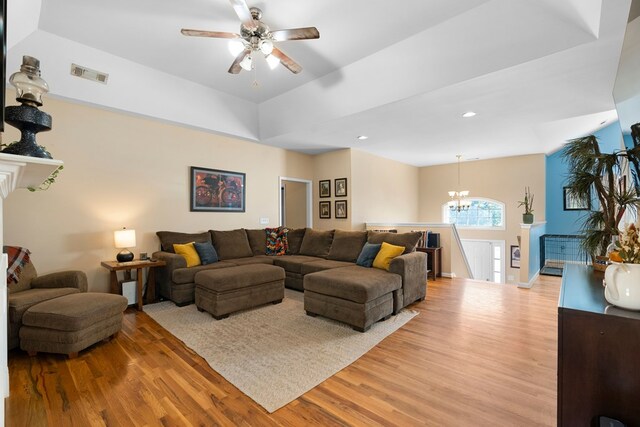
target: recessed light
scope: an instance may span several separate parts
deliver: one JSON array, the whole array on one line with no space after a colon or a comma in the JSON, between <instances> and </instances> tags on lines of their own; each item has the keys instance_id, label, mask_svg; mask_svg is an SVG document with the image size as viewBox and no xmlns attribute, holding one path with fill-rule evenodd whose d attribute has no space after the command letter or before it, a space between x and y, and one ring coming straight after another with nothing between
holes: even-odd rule
<instances>
[{"instance_id":1,"label":"recessed light","mask_svg":"<svg viewBox=\"0 0 640 427\"><path fill-rule=\"evenodd\" d=\"M469 111L465 113L461 116L464 118L468 118L473 117L477 114L476 113L472 111Z\"/></svg>"},{"instance_id":2,"label":"recessed light","mask_svg":"<svg viewBox=\"0 0 640 427\"><path fill-rule=\"evenodd\" d=\"M368 136L362 135L356 137L358 138L356 139L360 140L364 140L368 139Z\"/></svg>"},{"instance_id":3,"label":"recessed light","mask_svg":"<svg viewBox=\"0 0 640 427\"><path fill-rule=\"evenodd\" d=\"M605 125L603 124L607 123L607 120L603 120L605 121L600 122L600 125Z\"/></svg>"}]
</instances>

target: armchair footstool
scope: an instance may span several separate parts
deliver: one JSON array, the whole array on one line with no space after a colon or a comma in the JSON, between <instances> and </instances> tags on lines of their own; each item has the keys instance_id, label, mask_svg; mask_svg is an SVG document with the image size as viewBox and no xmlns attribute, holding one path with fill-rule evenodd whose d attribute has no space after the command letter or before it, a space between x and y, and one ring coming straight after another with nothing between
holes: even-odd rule
<instances>
[{"instance_id":1,"label":"armchair footstool","mask_svg":"<svg viewBox=\"0 0 640 427\"><path fill-rule=\"evenodd\" d=\"M108 339L116 335L122 328L123 311L127 308L128 302L126 298L120 295L101 293L75 293L45 301L32 306L25 312L22 318L22 326L19 332L21 349L28 352L31 357L41 352L67 354L71 358L76 357L80 351L102 340Z\"/></svg>"}]
</instances>

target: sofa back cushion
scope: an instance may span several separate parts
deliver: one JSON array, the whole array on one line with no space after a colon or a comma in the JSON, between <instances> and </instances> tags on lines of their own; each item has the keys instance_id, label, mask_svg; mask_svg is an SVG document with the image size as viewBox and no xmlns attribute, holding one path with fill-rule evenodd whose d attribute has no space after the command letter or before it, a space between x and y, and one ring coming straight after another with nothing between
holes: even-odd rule
<instances>
[{"instance_id":1,"label":"sofa back cushion","mask_svg":"<svg viewBox=\"0 0 640 427\"><path fill-rule=\"evenodd\" d=\"M265 255L266 251L266 234L265 229L245 229L247 236L253 255Z\"/></svg>"},{"instance_id":2,"label":"sofa back cushion","mask_svg":"<svg viewBox=\"0 0 640 427\"><path fill-rule=\"evenodd\" d=\"M235 229L237 230L225 231L210 230L213 240L213 244L220 260L250 257L254 255L253 254L245 229Z\"/></svg>"},{"instance_id":3,"label":"sofa back cushion","mask_svg":"<svg viewBox=\"0 0 640 427\"><path fill-rule=\"evenodd\" d=\"M173 244L184 244L192 242L196 242L203 243L207 242L211 243L211 236L209 232L197 233L185 233L166 231L158 231L156 233L160 240L162 251L174 253Z\"/></svg>"},{"instance_id":4,"label":"sofa back cushion","mask_svg":"<svg viewBox=\"0 0 640 427\"><path fill-rule=\"evenodd\" d=\"M404 254L414 252L422 233L423 232L395 233L368 231L368 242L371 243L377 244L385 242L392 245L405 247Z\"/></svg>"},{"instance_id":5,"label":"sofa back cushion","mask_svg":"<svg viewBox=\"0 0 640 427\"><path fill-rule=\"evenodd\" d=\"M327 259L334 260L352 262L356 262L361 251L367 240L367 231L351 231L335 230L333 240Z\"/></svg>"},{"instance_id":6,"label":"sofa back cushion","mask_svg":"<svg viewBox=\"0 0 640 427\"><path fill-rule=\"evenodd\" d=\"M304 236L305 236L306 228L302 228L300 229L289 229L287 234L288 246L288 250L287 254L294 255L298 255L300 252L300 250Z\"/></svg>"},{"instance_id":7,"label":"sofa back cushion","mask_svg":"<svg viewBox=\"0 0 640 427\"><path fill-rule=\"evenodd\" d=\"M328 256L332 243L334 234L334 230L320 231L307 228L304 235L300 249L299 254L303 255L320 257L325 258Z\"/></svg>"}]
</instances>

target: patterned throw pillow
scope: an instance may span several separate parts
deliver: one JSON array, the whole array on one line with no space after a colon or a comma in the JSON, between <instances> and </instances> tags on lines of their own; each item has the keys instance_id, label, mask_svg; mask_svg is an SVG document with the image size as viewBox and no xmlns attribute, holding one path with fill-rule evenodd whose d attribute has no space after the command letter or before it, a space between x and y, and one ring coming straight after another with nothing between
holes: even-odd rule
<instances>
[{"instance_id":1,"label":"patterned throw pillow","mask_svg":"<svg viewBox=\"0 0 640 427\"><path fill-rule=\"evenodd\" d=\"M285 255L288 249L288 241L287 237L288 229L284 227L277 228L265 228L266 236L266 255L274 256L278 256Z\"/></svg>"}]
</instances>

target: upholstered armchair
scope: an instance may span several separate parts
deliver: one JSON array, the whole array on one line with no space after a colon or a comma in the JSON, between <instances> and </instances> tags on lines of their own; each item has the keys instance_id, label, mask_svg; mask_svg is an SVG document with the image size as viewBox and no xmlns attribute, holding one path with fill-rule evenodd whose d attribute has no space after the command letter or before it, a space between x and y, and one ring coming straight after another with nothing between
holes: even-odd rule
<instances>
[{"instance_id":1,"label":"upholstered armchair","mask_svg":"<svg viewBox=\"0 0 640 427\"><path fill-rule=\"evenodd\" d=\"M17 281L8 280L8 321L8 349L19 347L19 330L22 324L22 316L28 308L41 302L69 294L87 291L87 278L84 272L78 271L67 271L38 276L36 269L27 256L21 264L17 274Z\"/></svg>"}]
</instances>

